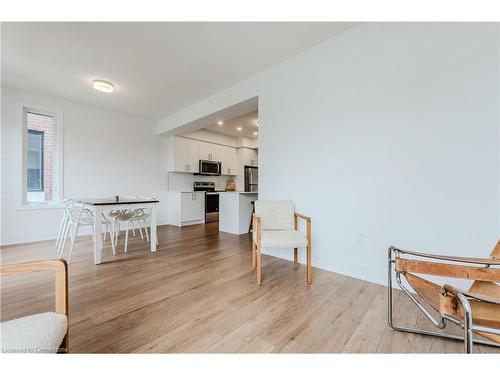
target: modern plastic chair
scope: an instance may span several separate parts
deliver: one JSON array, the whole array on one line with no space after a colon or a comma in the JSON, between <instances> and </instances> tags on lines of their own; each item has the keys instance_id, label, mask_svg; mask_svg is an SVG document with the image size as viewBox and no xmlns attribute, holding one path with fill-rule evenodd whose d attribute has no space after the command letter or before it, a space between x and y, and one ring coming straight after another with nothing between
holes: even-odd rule
<instances>
[{"instance_id":1,"label":"modern plastic chair","mask_svg":"<svg viewBox=\"0 0 500 375\"><path fill-rule=\"evenodd\" d=\"M81 204L77 204L72 201L70 203L66 202L65 207L65 225L64 225L62 242L59 249L59 257L63 258L66 241L69 236L71 242L67 262L70 263L79 228L83 226L90 226L93 240L95 239L94 217L91 211L87 209ZM112 222L104 215L102 215L101 225L105 225L103 243L105 243L107 231L109 227L113 254L116 254Z\"/></svg>"}]
</instances>

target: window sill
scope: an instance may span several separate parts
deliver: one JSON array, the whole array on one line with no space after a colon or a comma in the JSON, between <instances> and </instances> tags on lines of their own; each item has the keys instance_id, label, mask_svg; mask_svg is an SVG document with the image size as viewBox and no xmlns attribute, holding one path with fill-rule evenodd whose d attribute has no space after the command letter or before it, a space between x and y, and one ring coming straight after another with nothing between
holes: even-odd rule
<instances>
[{"instance_id":1,"label":"window sill","mask_svg":"<svg viewBox=\"0 0 500 375\"><path fill-rule=\"evenodd\" d=\"M58 209L62 209L62 207L54 202L47 202L43 203L29 203L23 204L17 207L17 211L34 210Z\"/></svg>"}]
</instances>

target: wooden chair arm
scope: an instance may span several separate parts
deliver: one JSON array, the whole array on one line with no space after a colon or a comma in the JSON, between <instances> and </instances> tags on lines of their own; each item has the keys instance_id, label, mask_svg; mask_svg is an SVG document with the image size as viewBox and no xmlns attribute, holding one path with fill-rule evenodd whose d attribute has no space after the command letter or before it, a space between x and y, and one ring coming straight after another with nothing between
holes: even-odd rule
<instances>
[{"instance_id":1,"label":"wooden chair arm","mask_svg":"<svg viewBox=\"0 0 500 375\"><path fill-rule=\"evenodd\" d=\"M0 277L19 274L44 271L51 271L55 272L55 312L68 315L68 280L67 263L63 260L57 259L55 260L48 260L22 263L2 265L0 267Z\"/></svg>"},{"instance_id":2,"label":"wooden chair arm","mask_svg":"<svg viewBox=\"0 0 500 375\"><path fill-rule=\"evenodd\" d=\"M261 233L261 218L254 213L253 216L253 230L255 231L256 237L256 243L260 243Z\"/></svg>"},{"instance_id":3,"label":"wooden chair arm","mask_svg":"<svg viewBox=\"0 0 500 375\"><path fill-rule=\"evenodd\" d=\"M500 265L500 259L490 258L461 257L455 256L439 255L427 253L413 251L399 248L392 246L390 249L393 251L404 254L426 258L448 261L456 262L477 264L488 265Z\"/></svg>"},{"instance_id":4,"label":"wooden chair arm","mask_svg":"<svg viewBox=\"0 0 500 375\"><path fill-rule=\"evenodd\" d=\"M30 262L11 264L2 264L0 267L0 276L7 276L15 274L24 273L36 272L43 271L66 272L66 261L57 259L55 260L47 260Z\"/></svg>"},{"instance_id":5,"label":"wooden chair arm","mask_svg":"<svg viewBox=\"0 0 500 375\"><path fill-rule=\"evenodd\" d=\"M260 225L261 221L261 217L257 215L254 212L253 217L254 223L257 223L257 221Z\"/></svg>"},{"instance_id":6,"label":"wooden chair arm","mask_svg":"<svg viewBox=\"0 0 500 375\"><path fill-rule=\"evenodd\" d=\"M306 232L307 238L309 245L307 246L310 246L311 238L311 224L312 220L311 217L295 212L294 213L294 227L296 231L298 228L298 226L297 219L300 218L306 221Z\"/></svg>"},{"instance_id":7,"label":"wooden chair arm","mask_svg":"<svg viewBox=\"0 0 500 375\"><path fill-rule=\"evenodd\" d=\"M311 217L295 212L294 214L296 218L297 217L300 218L307 221L307 222L311 222Z\"/></svg>"}]
</instances>

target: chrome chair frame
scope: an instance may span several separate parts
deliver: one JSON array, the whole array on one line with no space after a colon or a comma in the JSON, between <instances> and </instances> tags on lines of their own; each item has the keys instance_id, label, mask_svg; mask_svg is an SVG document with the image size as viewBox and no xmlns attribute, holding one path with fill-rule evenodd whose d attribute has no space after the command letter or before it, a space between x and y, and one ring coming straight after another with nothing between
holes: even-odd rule
<instances>
[{"instance_id":1,"label":"chrome chair frame","mask_svg":"<svg viewBox=\"0 0 500 375\"><path fill-rule=\"evenodd\" d=\"M460 291L456 296L462 305L465 317L463 321L446 314L437 318L420 302L415 297L401 281L401 272L398 272L395 267L396 259L399 259L401 254L404 254L422 258L442 260L457 263L480 264L486 268L490 267L488 263L480 260L474 261L462 260L458 261L456 258L437 255L424 254L398 248L391 246L388 250L388 323L391 328L397 331L409 333L425 335L464 342L466 353L472 353L474 343L500 348L500 344L490 341L479 339L473 337L474 332L480 332L496 334L500 334L500 329L478 325L474 324L472 318L472 310L468 299L475 297L464 291ZM394 270L398 287L414 302L419 309L437 328L442 329L446 327L448 321L452 322L464 329L464 337L445 333L398 326L394 324L393 282L393 270ZM442 288L440 293L446 293L446 289Z\"/></svg>"}]
</instances>

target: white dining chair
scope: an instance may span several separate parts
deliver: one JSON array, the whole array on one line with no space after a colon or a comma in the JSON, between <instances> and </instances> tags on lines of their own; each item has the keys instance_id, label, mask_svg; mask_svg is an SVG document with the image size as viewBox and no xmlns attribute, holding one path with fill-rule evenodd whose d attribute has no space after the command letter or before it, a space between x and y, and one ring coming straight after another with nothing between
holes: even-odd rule
<instances>
[{"instance_id":1,"label":"white dining chair","mask_svg":"<svg viewBox=\"0 0 500 375\"><path fill-rule=\"evenodd\" d=\"M132 223L136 222L139 227L140 231L142 226L143 227L145 232L146 238L149 243L150 240L150 236L148 233L148 226L150 231L151 231L151 225L150 221L151 215L151 209L145 208L140 208L139 211L135 216L132 221ZM140 199L151 200L155 200L158 198L152 197L137 196L136 198ZM158 246L158 243L159 245L158 239L156 241ZM141 238L142 236L142 230L141 232Z\"/></svg>"},{"instance_id":2,"label":"white dining chair","mask_svg":"<svg viewBox=\"0 0 500 375\"><path fill-rule=\"evenodd\" d=\"M125 241L124 252L127 253L128 242L129 230L131 225L133 226L132 222L139 210L125 210L114 218L113 226L114 225L113 231L114 235L114 243L116 244L118 243L119 235L121 228L122 222L125 226ZM132 227L134 234L135 236L135 231L133 227ZM142 231L141 234L142 236Z\"/></svg>"},{"instance_id":3,"label":"white dining chair","mask_svg":"<svg viewBox=\"0 0 500 375\"><path fill-rule=\"evenodd\" d=\"M114 217L113 227L113 231L115 234L115 245L117 245L122 223L125 227L125 242L124 251L126 254L128 247L128 241L129 231L131 228L134 236L136 236L135 231L136 225L142 239L144 239L144 234L148 243L150 240L150 233L148 233L148 226L150 230L150 224L149 220L151 216L151 209L141 208L134 210L125 210ZM150 199L154 201L155 197L134 196L127 198L136 199ZM144 233L143 235L142 229L144 229ZM158 238L157 240L157 246L158 244Z\"/></svg>"},{"instance_id":4,"label":"white dining chair","mask_svg":"<svg viewBox=\"0 0 500 375\"><path fill-rule=\"evenodd\" d=\"M58 201L58 205L63 209L63 215L56 240L55 247L57 250L58 254L60 254L64 237L64 235L66 232L66 228L68 224L69 218L67 207L72 204L72 199L70 198L65 198L63 199Z\"/></svg>"},{"instance_id":5,"label":"white dining chair","mask_svg":"<svg viewBox=\"0 0 500 375\"><path fill-rule=\"evenodd\" d=\"M93 240L95 241L95 237L94 218L93 213L82 204L78 204L72 201L70 203L66 202L65 207L65 214L66 220L63 231L63 238L58 251L60 258L63 258L67 238L70 238L70 247L67 260L68 265L70 263L79 228L86 226L90 226ZM106 235L109 228L113 254L115 255L116 251L114 239L114 235L112 223L104 214L102 214L101 225L105 225L103 244L106 240Z\"/></svg>"}]
</instances>

